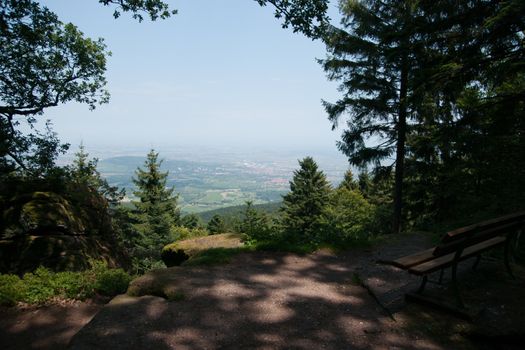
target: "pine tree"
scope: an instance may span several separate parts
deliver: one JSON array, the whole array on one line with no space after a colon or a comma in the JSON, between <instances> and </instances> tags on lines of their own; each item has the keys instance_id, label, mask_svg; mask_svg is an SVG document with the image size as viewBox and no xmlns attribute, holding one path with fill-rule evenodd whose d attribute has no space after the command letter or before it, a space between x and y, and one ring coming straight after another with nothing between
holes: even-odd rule
<instances>
[{"instance_id":1,"label":"pine tree","mask_svg":"<svg viewBox=\"0 0 525 350\"><path fill-rule=\"evenodd\" d=\"M225 229L225 224L223 219L220 215L216 214L210 219L208 223L207 228L211 235L212 234L217 234L224 233Z\"/></svg>"},{"instance_id":2,"label":"pine tree","mask_svg":"<svg viewBox=\"0 0 525 350\"><path fill-rule=\"evenodd\" d=\"M98 159L94 158L90 159L89 155L86 151L83 143L80 143L78 152L75 153L75 157L72 165L68 167L69 173L72 180L81 185L87 186L90 189L96 191L103 196L110 204L115 205L119 203L123 198L126 191L115 186L110 186L106 180L101 176L97 169Z\"/></svg>"},{"instance_id":3,"label":"pine tree","mask_svg":"<svg viewBox=\"0 0 525 350\"><path fill-rule=\"evenodd\" d=\"M369 0L341 2L342 22L344 29L332 29L326 40L329 57L322 62L330 80L342 80L341 88L345 96L335 103L323 102L335 129L342 114L349 114L348 129L343 132L342 141L337 144L340 150L347 155L352 165L364 167L371 163L377 168L384 166L385 159L396 159L389 167L395 167L395 174L393 231L398 232L401 227L401 218L406 141L410 123L413 121L412 105L417 95L414 86L414 78L421 67L418 56L422 47L418 24L422 15L417 6L417 1L385 1Z\"/></svg>"},{"instance_id":4,"label":"pine tree","mask_svg":"<svg viewBox=\"0 0 525 350\"><path fill-rule=\"evenodd\" d=\"M196 214L189 214L182 217L181 217L180 221L180 225L187 228L192 229L198 228L200 225L200 219L198 215Z\"/></svg>"},{"instance_id":5,"label":"pine tree","mask_svg":"<svg viewBox=\"0 0 525 350\"><path fill-rule=\"evenodd\" d=\"M268 216L256 210L253 206L253 201L246 201L246 207L243 213L243 219L240 226L241 232L245 234L249 237L253 239L267 239L270 232L270 225Z\"/></svg>"},{"instance_id":6,"label":"pine tree","mask_svg":"<svg viewBox=\"0 0 525 350\"><path fill-rule=\"evenodd\" d=\"M179 222L180 215L177 205L177 196L173 196L174 188L167 188L166 184L167 180L168 172L161 172L160 168L162 161L158 161L158 154L152 149L148 154L143 169L138 168L136 171L136 178L131 179L137 188L134 194L140 200L133 202L135 208L135 218L137 222L135 226L141 235L143 246L150 247L162 245L168 243L171 229L175 225Z\"/></svg>"},{"instance_id":7,"label":"pine tree","mask_svg":"<svg viewBox=\"0 0 525 350\"><path fill-rule=\"evenodd\" d=\"M358 182L354 179L353 173L349 168L345 173L342 181L339 185L338 188L345 188L349 190L356 190L360 187L359 186Z\"/></svg>"},{"instance_id":8,"label":"pine tree","mask_svg":"<svg viewBox=\"0 0 525 350\"><path fill-rule=\"evenodd\" d=\"M331 189L323 172L319 170L315 161L311 157L307 157L299 161L300 169L295 171L293 179L290 183L290 192L283 197L283 204L281 208L283 229L294 239L302 241L315 239L318 234L321 227L322 217L329 200L329 196Z\"/></svg>"}]
</instances>

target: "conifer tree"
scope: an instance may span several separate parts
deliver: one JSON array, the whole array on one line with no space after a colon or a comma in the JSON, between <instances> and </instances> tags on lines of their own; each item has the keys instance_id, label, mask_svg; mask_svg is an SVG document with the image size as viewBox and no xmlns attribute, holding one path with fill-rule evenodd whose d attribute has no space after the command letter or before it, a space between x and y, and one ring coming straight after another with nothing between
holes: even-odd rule
<instances>
[{"instance_id":1,"label":"conifer tree","mask_svg":"<svg viewBox=\"0 0 525 350\"><path fill-rule=\"evenodd\" d=\"M189 229L194 229L199 227L200 225L200 219L198 215L196 214L189 214L182 217L181 217L180 221L180 225Z\"/></svg>"},{"instance_id":2,"label":"conifer tree","mask_svg":"<svg viewBox=\"0 0 525 350\"><path fill-rule=\"evenodd\" d=\"M106 180L101 176L97 169L98 159L96 158L89 158L89 153L87 153L83 144L81 142L78 152L75 153L75 157L72 165L68 167L69 172L72 180L79 184L84 185L102 195L110 204L115 205L119 203L123 198L126 191L115 186L110 186Z\"/></svg>"},{"instance_id":3,"label":"conifer tree","mask_svg":"<svg viewBox=\"0 0 525 350\"><path fill-rule=\"evenodd\" d=\"M303 241L316 238L321 227L323 214L329 201L330 187L323 172L319 170L315 161L311 157L307 157L299 161L300 169L294 172L293 180L290 183L290 192L283 197L283 204L281 208L282 222L284 229L292 238Z\"/></svg>"},{"instance_id":4,"label":"conifer tree","mask_svg":"<svg viewBox=\"0 0 525 350\"><path fill-rule=\"evenodd\" d=\"M208 223L207 228L211 235L212 234L217 234L224 233L225 229L225 224L223 219L220 215L216 214L210 219Z\"/></svg>"},{"instance_id":5,"label":"conifer tree","mask_svg":"<svg viewBox=\"0 0 525 350\"><path fill-rule=\"evenodd\" d=\"M410 124L414 122L413 104L417 97L414 80L421 68L419 53L424 49L419 24L423 15L416 0L398 1L388 1L366 0L341 2L342 21L343 29L332 28L326 40L329 57L321 62L330 80L341 80L341 90L344 94L340 100L334 103L323 102L335 129L342 115L348 114L347 129L343 132L342 139L338 146L343 153L347 155L352 165L363 167L371 164L378 168L385 166L385 160L395 159L388 167L395 167L393 232L398 232L401 227L403 184L406 151L406 142Z\"/></svg>"},{"instance_id":6,"label":"conifer tree","mask_svg":"<svg viewBox=\"0 0 525 350\"><path fill-rule=\"evenodd\" d=\"M139 168L136 171L136 178L131 179L136 186L134 194L140 200L133 202L135 209L135 218L138 223L134 226L139 232L143 241L142 245L148 247L158 246L168 243L170 233L172 226L178 223L180 215L177 205L177 196L173 196L174 188L166 188L168 172L161 172L160 168L162 161L158 161L158 154L152 149L148 154L143 169Z\"/></svg>"},{"instance_id":7,"label":"conifer tree","mask_svg":"<svg viewBox=\"0 0 525 350\"><path fill-rule=\"evenodd\" d=\"M269 233L270 229L270 225L268 216L256 210L253 206L253 201L246 201L246 207L243 213L243 219L240 226L241 231L249 237L253 239L261 239L268 238Z\"/></svg>"},{"instance_id":8,"label":"conifer tree","mask_svg":"<svg viewBox=\"0 0 525 350\"><path fill-rule=\"evenodd\" d=\"M345 188L349 190L355 190L359 189L359 185L358 183L354 178L353 173L349 168L345 173L342 181L339 185L338 188Z\"/></svg>"}]
</instances>

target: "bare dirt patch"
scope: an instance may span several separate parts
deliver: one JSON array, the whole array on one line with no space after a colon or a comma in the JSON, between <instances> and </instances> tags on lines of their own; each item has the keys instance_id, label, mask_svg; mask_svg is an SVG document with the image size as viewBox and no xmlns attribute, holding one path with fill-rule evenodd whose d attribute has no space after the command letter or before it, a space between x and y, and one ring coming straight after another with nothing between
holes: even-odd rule
<instances>
[{"instance_id":1,"label":"bare dirt patch","mask_svg":"<svg viewBox=\"0 0 525 350\"><path fill-rule=\"evenodd\" d=\"M324 251L302 256L293 254L255 252L239 253L229 265L181 267L157 270L135 280L129 290L134 296L122 295L111 301L83 328L72 338L69 348L74 349L310 349L522 349L524 330L525 305L522 301L525 290L525 271L517 265L515 281L507 276L500 260L481 261L477 271L471 271L469 262L463 264L460 281L465 302L472 307L474 318L471 323L421 305L404 303L404 294L418 287L419 280L391 266L377 264L377 260L389 260L433 245L428 235L401 235L370 250L358 249L337 255ZM50 328L36 317L32 333L23 322L33 321L30 313L19 326L14 316L2 317L2 348L15 349L7 340L14 336L25 337L26 342L16 348L43 348L55 344L54 349L64 347L68 338L92 315L88 312L67 307L59 310L49 309L50 316L44 318ZM446 283L442 286L428 286L429 292L447 297L448 287Z\"/></svg>"},{"instance_id":2,"label":"bare dirt patch","mask_svg":"<svg viewBox=\"0 0 525 350\"><path fill-rule=\"evenodd\" d=\"M38 307L4 307L0 308L0 349L5 350L42 349L65 349L71 338L86 324L90 321L93 317L104 305L98 302L67 302L60 304L55 304Z\"/></svg>"}]
</instances>

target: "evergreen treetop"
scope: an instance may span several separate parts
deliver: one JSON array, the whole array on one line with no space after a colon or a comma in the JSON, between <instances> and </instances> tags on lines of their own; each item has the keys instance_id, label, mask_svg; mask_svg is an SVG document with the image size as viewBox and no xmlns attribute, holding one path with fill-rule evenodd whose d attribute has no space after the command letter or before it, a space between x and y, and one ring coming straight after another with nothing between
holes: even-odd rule
<instances>
[{"instance_id":1,"label":"evergreen treetop","mask_svg":"<svg viewBox=\"0 0 525 350\"><path fill-rule=\"evenodd\" d=\"M158 154L152 149L148 154L143 169L137 167L136 174L136 178L131 179L138 188L133 192L135 196L139 198L141 203L157 204L172 200L176 200L177 196L173 196L174 188L167 188L167 182L168 172L162 172L160 168L162 164L162 160L158 161Z\"/></svg>"},{"instance_id":2,"label":"evergreen treetop","mask_svg":"<svg viewBox=\"0 0 525 350\"><path fill-rule=\"evenodd\" d=\"M92 190L96 191L102 195L111 204L116 205L122 200L126 191L115 186L110 186L106 180L101 176L97 169L98 159L94 158L90 159L88 154L82 142L78 150L75 154L72 165L68 166L69 173L72 180L79 184L85 185Z\"/></svg>"},{"instance_id":3,"label":"evergreen treetop","mask_svg":"<svg viewBox=\"0 0 525 350\"><path fill-rule=\"evenodd\" d=\"M211 235L212 234L217 234L224 233L225 231L225 224L223 219L220 215L216 214L210 219L210 220L207 225L207 228Z\"/></svg>"},{"instance_id":4,"label":"evergreen treetop","mask_svg":"<svg viewBox=\"0 0 525 350\"><path fill-rule=\"evenodd\" d=\"M132 202L136 208L137 229L145 236L157 235L161 241L167 240L173 225L178 224L180 217L180 213L177 207L177 196L173 196L174 188L167 188L166 184L167 180L168 172L162 172L160 168L162 161L158 161L158 154L152 149L148 154L143 169L139 168L136 171L136 176L132 180L136 187L134 194L140 200Z\"/></svg>"},{"instance_id":5,"label":"evergreen treetop","mask_svg":"<svg viewBox=\"0 0 525 350\"><path fill-rule=\"evenodd\" d=\"M322 218L325 208L329 201L329 196L331 188L323 172L319 170L315 161L311 157L307 157L299 161L300 169L294 171L293 179L290 183L290 192L283 197L283 203L281 209L282 221L285 231L297 239L302 240L314 239L320 226L320 222Z\"/></svg>"}]
</instances>

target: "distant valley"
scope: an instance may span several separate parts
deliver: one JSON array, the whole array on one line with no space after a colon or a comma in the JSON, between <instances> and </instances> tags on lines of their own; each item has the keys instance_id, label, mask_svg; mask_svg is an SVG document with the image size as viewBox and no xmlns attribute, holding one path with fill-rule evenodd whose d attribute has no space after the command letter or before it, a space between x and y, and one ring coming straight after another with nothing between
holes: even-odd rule
<instances>
[{"instance_id":1,"label":"distant valley","mask_svg":"<svg viewBox=\"0 0 525 350\"><path fill-rule=\"evenodd\" d=\"M175 192L179 194L179 204L183 213L197 213L227 207L244 205L246 201L251 201L255 204L273 203L280 202L283 196L289 189L289 182L297 165L297 157L284 157L273 159L269 157L258 161L248 160L238 157L226 159L219 157L220 161L200 160L196 161L175 159L164 159L161 169L169 172L168 185L175 187ZM145 157L134 156L117 156L99 160L98 169L111 185L115 185L126 189L126 200L134 200L133 194L134 186L131 179L138 167L143 165ZM322 163L326 168L321 167L331 182L335 184L341 180L346 169L345 164L340 161L327 159Z\"/></svg>"}]
</instances>

